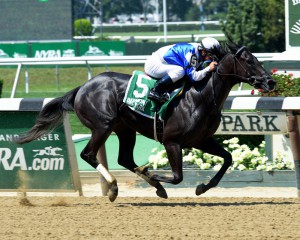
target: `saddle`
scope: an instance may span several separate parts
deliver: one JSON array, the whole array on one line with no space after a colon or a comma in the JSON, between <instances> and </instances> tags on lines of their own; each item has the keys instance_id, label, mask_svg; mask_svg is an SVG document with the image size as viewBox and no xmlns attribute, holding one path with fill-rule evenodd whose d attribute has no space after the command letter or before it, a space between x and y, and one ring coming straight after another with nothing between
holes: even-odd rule
<instances>
[{"instance_id":1,"label":"saddle","mask_svg":"<svg viewBox=\"0 0 300 240\"><path fill-rule=\"evenodd\" d=\"M162 142L162 137L164 125L164 122L169 105L174 99L182 94L184 86L184 81L180 81L178 86L170 90L169 95L170 97L168 101L162 104L151 100L147 98L149 92L156 82L156 80L147 75L141 71L134 71L129 81L123 101L129 108L138 113L146 117L150 118L154 120L154 137L156 141Z\"/></svg>"}]
</instances>

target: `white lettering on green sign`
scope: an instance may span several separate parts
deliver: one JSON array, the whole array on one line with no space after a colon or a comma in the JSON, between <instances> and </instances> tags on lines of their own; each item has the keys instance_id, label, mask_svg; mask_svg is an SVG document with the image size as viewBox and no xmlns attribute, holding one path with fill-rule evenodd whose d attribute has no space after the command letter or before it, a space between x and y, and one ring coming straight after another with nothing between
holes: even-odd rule
<instances>
[{"instance_id":1,"label":"white lettering on green sign","mask_svg":"<svg viewBox=\"0 0 300 240\"><path fill-rule=\"evenodd\" d=\"M30 166L27 164L24 153L23 148L17 148L15 152L8 148L0 148L0 166L3 166L4 170L15 170L15 168L19 168L21 170L36 170L36 171L40 170L44 171L53 170L64 170L64 160L63 155L55 152L59 150L57 148L45 147L45 149L37 150L33 150L35 154L33 159ZM35 156L39 156L43 156L39 158ZM54 152L53 149L57 149ZM48 157L44 157L45 154Z\"/></svg>"}]
</instances>

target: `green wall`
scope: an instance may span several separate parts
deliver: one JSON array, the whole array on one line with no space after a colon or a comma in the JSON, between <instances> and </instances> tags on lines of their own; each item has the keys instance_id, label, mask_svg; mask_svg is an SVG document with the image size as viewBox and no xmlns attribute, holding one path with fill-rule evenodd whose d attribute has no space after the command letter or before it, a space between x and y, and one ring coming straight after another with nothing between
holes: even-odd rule
<instances>
[{"instance_id":1,"label":"green wall","mask_svg":"<svg viewBox=\"0 0 300 240\"><path fill-rule=\"evenodd\" d=\"M140 166L148 163L148 158L151 153L152 148L159 148L163 149L163 146L159 143L145 137L141 135L137 135L135 148L134 149L134 157L136 164ZM118 159L119 143L117 136L113 134L108 139L105 144L108 165L110 170L120 170L125 169L117 163ZM89 141L89 137L81 140L74 140L76 154L78 165L79 171L89 171L94 169L82 159L81 160L80 154L83 149Z\"/></svg>"}]
</instances>

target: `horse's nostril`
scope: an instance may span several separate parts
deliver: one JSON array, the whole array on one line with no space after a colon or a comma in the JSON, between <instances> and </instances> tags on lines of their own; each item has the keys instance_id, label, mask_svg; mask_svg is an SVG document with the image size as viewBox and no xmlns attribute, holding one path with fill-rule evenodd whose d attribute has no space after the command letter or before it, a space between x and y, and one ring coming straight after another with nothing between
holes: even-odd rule
<instances>
[{"instance_id":1,"label":"horse's nostril","mask_svg":"<svg viewBox=\"0 0 300 240\"><path fill-rule=\"evenodd\" d=\"M270 85L275 85L276 83L277 82L273 79L269 79L268 81L267 79L267 84Z\"/></svg>"}]
</instances>

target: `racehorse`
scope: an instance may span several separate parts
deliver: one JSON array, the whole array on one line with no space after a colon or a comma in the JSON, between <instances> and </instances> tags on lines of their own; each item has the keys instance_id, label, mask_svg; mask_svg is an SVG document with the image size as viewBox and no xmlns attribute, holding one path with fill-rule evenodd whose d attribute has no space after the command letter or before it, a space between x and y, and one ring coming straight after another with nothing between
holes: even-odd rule
<instances>
[{"instance_id":1,"label":"racehorse","mask_svg":"<svg viewBox=\"0 0 300 240\"><path fill-rule=\"evenodd\" d=\"M16 141L21 144L35 140L56 127L62 123L64 113L68 111L74 111L82 123L91 130L91 139L81 153L82 158L101 173L107 181L109 186L108 194L110 201L114 201L118 194L117 182L114 176L97 160L96 156L99 149L105 142L111 133L115 132L119 140L119 150L118 163L132 172L136 173L157 189L156 193L159 197L168 198L167 194L160 182L178 184L183 180L182 153L182 148L196 148L213 155L224 158L223 166L207 184L201 184L196 187L196 194L199 195L216 186L232 163L232 155L214 140L213 136L220 123L223 105L231 89L235 84L243 82L247 83L266 92L274 89L276 83L255 57L245 46L240 47L230 40L225 49L217 68L211 77L194 84L187 80L183 93L170 103L164 123L162 142L166 150L173 175L172 177L163 176L150 172L147 166L137 166L134 161L133 154L137 132L149 138L154 139L154 121L137 113L124 104L123 99L131 75L113 72L102 73L91 79L81 86L74 89L62 96L54 99L44 106L39 114L33 127Z\"/></svg>"}]
</instances>

